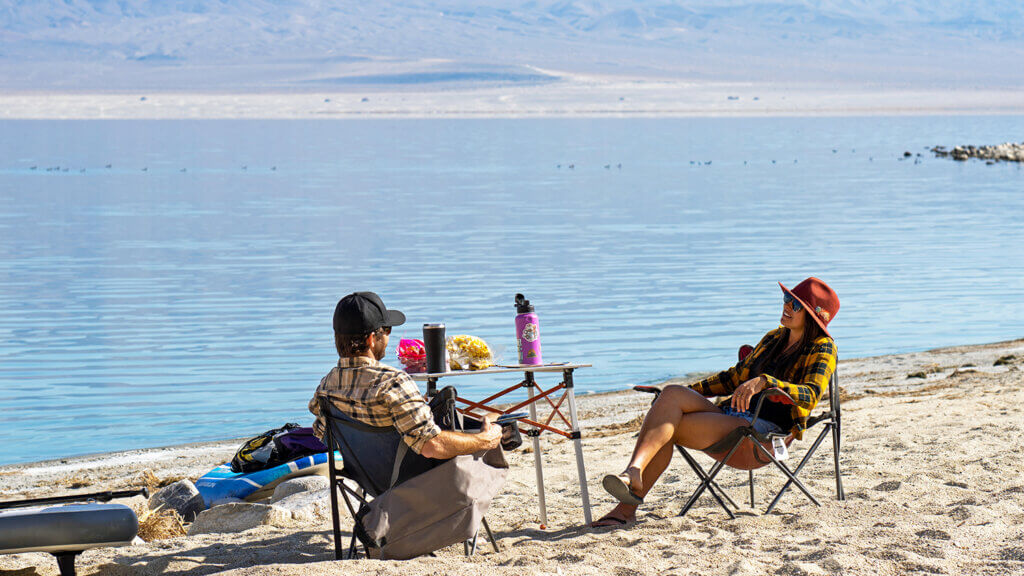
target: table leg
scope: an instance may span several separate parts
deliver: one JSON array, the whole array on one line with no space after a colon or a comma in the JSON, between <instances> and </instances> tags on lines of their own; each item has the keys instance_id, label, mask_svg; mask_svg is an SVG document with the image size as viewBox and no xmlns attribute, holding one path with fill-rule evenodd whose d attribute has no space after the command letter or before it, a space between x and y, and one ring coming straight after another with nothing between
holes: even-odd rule
<instances>
[{"instance_id":1,"label":"table leg","mask_svg":"<svg viewBox=\"0 0 1024 576\"><path fill-rule=\"evenodd\" d=\"M581 433L578 422L577 411L574 395L574 389L572 377L572 370L564 370L564 380L568 397L573 438L578 471L578 475L585 522L589 526L592 522L592 518L588 486L582 448Z\"/></svg>"},{"instance_id":2,"label":"table leg","mask_svg":"<svg viewBox=\"0 0 1024 576\"><path fill-rule=\"evenodd\" d=\"M540 430L534 429L532 435L532 441L534 457L540 517L540 523L546 525L547 521L545 496L543 476L542 461L539 434ZM535 382L533 372L526 372L525 379L528 392L528 397L532 400L535 395ZM531 402L529 405L529 412L531 420L537 421L537 411L535 403Z\"/></svg>"}]
</instances>

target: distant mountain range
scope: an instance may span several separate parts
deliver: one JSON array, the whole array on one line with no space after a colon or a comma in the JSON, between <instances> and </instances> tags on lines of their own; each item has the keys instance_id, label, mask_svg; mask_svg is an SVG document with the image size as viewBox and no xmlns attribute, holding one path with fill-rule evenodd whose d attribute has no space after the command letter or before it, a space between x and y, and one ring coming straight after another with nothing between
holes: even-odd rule
<instances>
[{"instance_id":1,"label":"distant mountain range","mask_svg":"<svg viewBox=\"0 0 1024 576\"><path fill-rule=\"evenodd\" d=\"M586 73L705 80L735 80L917 86L1019 86L1024 83L1024 3L1019 0L960 1L944 0L852 0L679 2L648 0L598 2L593 0L471 2L467 1L384 0L365 2L231 0L7 0L0 4L0 90L62 89L299 90L375 85L397 88L470 84L556 82L562 73Z\"/></svg>"}]
</instances>

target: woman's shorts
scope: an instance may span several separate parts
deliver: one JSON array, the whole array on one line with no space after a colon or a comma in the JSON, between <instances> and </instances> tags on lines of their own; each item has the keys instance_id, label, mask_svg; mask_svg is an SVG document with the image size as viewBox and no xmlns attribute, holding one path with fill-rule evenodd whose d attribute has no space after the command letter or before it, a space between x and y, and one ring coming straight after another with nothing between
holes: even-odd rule
<instances>
[{"instance_id":1,"label":"woman's shorts","mask_svg":"<svg viewBox=\"0 0 1024 576\"><path fill-rule=\"evenodd\" d=\"M772 433L782 433L782 429L778 425L774 423L759 417L754 425L754 429L760 434L765 435ZM748 411L738 411L729 406L721 407L722 414L738 417L743 419L750 423L753 419L753 414Z\"/></svg>"}]
</instances>

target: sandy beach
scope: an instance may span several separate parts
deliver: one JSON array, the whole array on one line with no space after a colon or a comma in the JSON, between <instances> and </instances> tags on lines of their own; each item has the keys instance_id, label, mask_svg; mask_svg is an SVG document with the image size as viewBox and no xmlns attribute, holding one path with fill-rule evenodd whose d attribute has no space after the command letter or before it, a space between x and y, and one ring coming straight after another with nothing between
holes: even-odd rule
<instances>
[{"instance_id":1,"label":"sandy beach","mask_svg":"<svg viewBox=\"0 0 1024 576\"><path fill-rule=\"evenodd\" d=\"M456 545L429 557L403 562L366 560L334 562L328 508L305 520L292 519L238 533L212 533L141 542L124 548L88 550L78 560L79 574L147 575L151 574L198 575L419 574L596 574L622 576L639 574L790 575L825 574L1024 574L1024 479L1020 476L1021 435L1024 424L1024 340L840 361L844 429L842 465L848 500L836 501L830 445L825 444L801 476L823 505L816 507L792 490L771 515L762 515L770 493L781 485L780 475L764 468L758 475L758 508L746 507L746 474L727 469L719 481L742 508L733 521L706 495L684 519L676 515L697 481L679 457L648 497L633 527L596 529L584 527L571 444L550 435L542 435L549 520L546 530L539 527L532 455L522 449L510 455L511 470L504 490L487 515L504 548L497 554L486 544L469 560ZM147 470L161 479L195 478L230 457L238 443L234 441L100 455L26 465L0 467L0 496L3 500L138 486ZM588 481L596 519L613 505L599 485L602 475L622 469L650 397L631 391L580 396ZM56 563L46 554L0 555L0 576L56 575ZM810 439L793 445L794 457L801 457Z\"/></svg>"},{"instance_id":2,"label":"sandy beach","mask_svg":"<svg viewBox=\"0 0 1024 576\"><path fill-rule=\"evenodd\" d=\"M395 88L371 85L342 87L332 91L310 90L247 92L196 92L169 90L92 92L86 91L51 92L11 91L0 93L0 119L321 119L390 118L665 117L848 116L881 115L1024 114L1024 92L1010 88L916 87L884 86L869 87L814 84L776 84L601 76L551 71L560 80L542 84L452 84Z\"/></svg>"}]
</instances>

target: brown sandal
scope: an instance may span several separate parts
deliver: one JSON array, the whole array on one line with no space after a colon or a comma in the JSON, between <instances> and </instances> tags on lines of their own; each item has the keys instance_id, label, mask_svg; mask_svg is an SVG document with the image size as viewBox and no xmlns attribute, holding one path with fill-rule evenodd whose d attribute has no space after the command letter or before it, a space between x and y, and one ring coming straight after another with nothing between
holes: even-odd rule
<instances>
[{"instance_id":1,"label":"brown sandal","mask_svg":"<svg viewBox=\"0 0 1024 576\"><path fill-rule=\"evenodd\" d=\"M630 478L627 474L615 475L608 474L603 478L602 483L604 489L621 503L632 506L638 506L643 503L643 498L633 492L629 485Z\"/></svg>"},{"instance_id":2,"label":"brown sandal","mask_svg":"<svg viewBox=\"0 0 1024 576\"><path fill-rule=\"evenodd\" d=\"M610 513L591 523L590 528L619 527L627 526L636 520L628 520L614 516Z\"/></svg>"}]
</instances>

